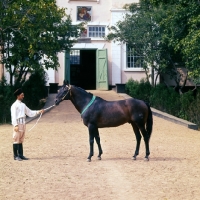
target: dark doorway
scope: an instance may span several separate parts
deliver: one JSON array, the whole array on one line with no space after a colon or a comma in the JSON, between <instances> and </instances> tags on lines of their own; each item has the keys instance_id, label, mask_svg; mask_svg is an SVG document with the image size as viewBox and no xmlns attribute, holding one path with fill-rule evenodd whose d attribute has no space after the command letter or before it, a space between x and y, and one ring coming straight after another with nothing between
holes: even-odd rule
<instances>
[{"instance_id":1,"label":"dark doorway","mask_svg":"<svg viewBox=\"0 0 200 200\"><path fill-rule=\"evenodd\" d=\"M72 85L75 85L84 89L89 90L95 90L96 88L96 50L72 50L70 53L70 81Z\"/></svg>"}]
</instances>

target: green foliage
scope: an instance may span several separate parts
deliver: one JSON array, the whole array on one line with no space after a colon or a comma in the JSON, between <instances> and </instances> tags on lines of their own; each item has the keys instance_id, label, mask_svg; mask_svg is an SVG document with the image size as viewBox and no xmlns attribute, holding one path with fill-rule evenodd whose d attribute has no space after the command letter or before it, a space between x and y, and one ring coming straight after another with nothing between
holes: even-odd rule
<instances>
[{"instance_id":1,"label":"green foliage","mask_svg":"<svg viewBox=\"0 0 200 200\"><path fill-rule=\"evenodd\" d=\"M132 80L134 79L129 79L129 80L125 86L125 88L128 94L134 98L141 99L147 102L149 102L152 86L151 85L148 81L142 80L140 82L138 81Z\"/></svg>"},{"instance_id":2,"label":"green foliage","mask_svg":"<svg viewBox=\"0 0 200 200\"><path fill-rule=\"evenodd\" d=\"M34 110L41 109L42 106L44 106L45 100L45 99L48 95L47 87L45 86L46 84L46 74L44 70L39 70L41 71L37 71L31 75L27 81L23 84L22 88L25 95L23 102L30 108Z\"/></svg>"},{"instance_id":3,"label":"green foliage","mask_svg":"<svg viewBox=\"0 0 200 200\"><path fill-rule=\"evenodd\" d=\"M13 85L13 76L17 82L23 83L26 79L27 74L44 67L45 69L51 68L56 69L59 67L59 63L57 53L62 51L66 51L70 49L83 28L82 24L76 25L72 25L70 15L66 15L66 9L57 7L55 0L38 0L32 1L22 0L12 1L2 0L0 3L0 22L1 26L0 31L0 51L4 56L2 61L10 75L10 85Z\"/></svg>"},{"instance_id":4,"label":"green foliage","mask_svg":"<svg viewBox=\"0 0 200 200\"><path fill-rule=\"evenodd\" d=\"M200 36L199 32L200 20L200 15L199 17L200 10L199 1L195 0L185 1L187 0L178 0L180 1L170 0L169 1L163 0L158 1L156 0L150 0L152 5L156 7L166 8L167 15L162 19L159 22L160 27L165 30L162 35L162 37L167 45L173 49L176 54L178 52L181 57L182 61L189 71L190 78L191 76L196 83L196 79L199 79L200 75L200 69L199 67L200 63L199 50Z\"/></svg>"},{"instance_id":5,"label":"green foliage","mask_svg":"<svg viewBox=\"0 0 200 200\"><path fill-rule=\"evenodd\" d=\"M184 93L180 96L181 110L180 117L186 120L189 120L189 116L187 112L188 112L189 108L191 107L193 102L194 102L194 98L193 93L192 91L187 91L189 92Z\"/></svg>"},{"instance_id":6,"label":"green foliage","mask_svg":"<svg viewBox=\"0 0 200 200\"><path fill-rule=\"evenodd\" d=\"M188 117L187 116L187 120L188 120L198 125L199 128L200 126L200 89L198 89L197 92L197 94L193 101L190 103L186 113Z\"/></svg>"},{"instance_id":7,"label":"green foliage","mask_svg":"<svg viewBox=\"0 0 200 200\"><path fill-rule=\"evenodd\" d=\"M116 26L109 27L110 32L106 37L108 40L119 41L127 44L134 49L140 49L141 53L144 57L144 63L143 67L147 72L150 64L153 70L149 73L151 74L152 83L154 86L154 69L157 73L157 77L160 74L170 74L171 70L174 66L173 64L176 60L173 60L173 49L169 48L166 43L162 42L162 34L164 30L159 26L159 22L165 17L166 13L162 8L158 7L152 6L148 0L140 0L139 4L135 3L128 5L127 4L125 8L130 12L124 16L123 21L117 22ZM174 58L178 58L177 54Z\"/></svg>"},{"instance_id":8,"label":"green foliage","mask_svg":"<svg viewBox=\"0 0 200 200\"><path fill-rule=\"evenodd\" d=\"M176 0L140 0L139 3L134 3L129 5L125 5L125 9L129 11L123 20L117 22L115 26L108 27L111 32L106 36L107 40L117 41L128 44L130 46L135 49L140 48L144 56L144 69L147 70L149 65L157 72L157 75L167 74L176 80L178 73L174 73L177 65L188 69L189 78L192 78L195 83L200 82L200 52L199 48L200 38L200 33L199 29L200 25L200 15L199 17L200 10L199 1L193 0L188 1L184 0L174 1ZM152 84L154 79L152 74Z\"/></svg>"},{"instance_id":9,"label":"green foliage","mask_svg":"<svg viewBox=\"0 0 200 200\"><path fill-rule=\"evenodd\" d=\"M165 85L161 84L158 85L152 89L150 100L152 107L154 107L162 111L166 112L175 116L177 116L179 115L180 107L180 102L179 100L180 96L175 90L171 88L167 88Z\"/></svg>"},{"instance_id":10,"label":"green foliage","mask_svg":"<svg viewBox=\"0 0 200 200\"><path fill-rule=\"evenodd\" d=\"M11 87L7 85L5 78L3 78L0 82L0 124L3 123L7 123L11 121L11 119L10 108L12 104L15 100L15 98L13 94L13 91Z\"/></svg>"}]
</instances>

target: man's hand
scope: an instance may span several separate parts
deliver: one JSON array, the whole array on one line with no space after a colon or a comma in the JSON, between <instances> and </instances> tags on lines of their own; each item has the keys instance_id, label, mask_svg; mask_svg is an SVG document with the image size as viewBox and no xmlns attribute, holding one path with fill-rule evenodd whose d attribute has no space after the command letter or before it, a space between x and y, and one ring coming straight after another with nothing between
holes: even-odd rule
<instances>
[{"instance_id":1,"label":"man's hand","mask_svg":"<svg viewBox=\"0 0 200 200\"><path fill-rule=\"evenodd\" d=\"M15 126L14 129L15 132L18 132L19 131L19 127L17 126Z\"/></svg>"},{"instance_id":2,"label":"man's hand","mask_svg":"<svg viewBox=\"0 0 200 200\"><path fill-rule=\"evenodd\" d=\"M41 114L43 114L44 113L44 109L43 109L38 112Z\"/></svg>"}]
</instances>

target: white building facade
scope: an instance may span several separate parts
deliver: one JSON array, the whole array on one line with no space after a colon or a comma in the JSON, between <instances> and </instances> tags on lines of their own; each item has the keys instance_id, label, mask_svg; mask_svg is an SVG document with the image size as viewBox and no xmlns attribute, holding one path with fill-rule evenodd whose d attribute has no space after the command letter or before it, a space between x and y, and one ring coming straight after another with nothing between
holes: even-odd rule
<instances>
[{"instance_id":1,"label":"white building facade","mask_svg":"<svg viewBox=\"0 0 200 200\"><path fill-rule=\"evenodd\" d=\"M138 81L145 77L145 71L139 66L134 66L134 63L130 64L131 59L127 55L127 48L125 44L116 43L107 41L102 37L109 33L107 26L115 25L119 20L123 20L124 13L126 12L123 8L124 4L137 3L139 0L68 0L57 0L57 6L67 8L67 14L71 15L72 23L76 24L83 20L79 18L80 8L87 8L87 12L91 18L87 22L87 32L83 34L82 38L80 38L80 42L73 45L69 56L65 53L59 53L59 60L60 66L58 71L48 70L48 74L49 78L48 83L58 83L58 85L62 85L64 79L69 79L70 83L86 89L108 89L109 87L113 87L117 84L124 84L131 78ZM106 50L107 58L106 66L103 73L99 72L103 69L98 69L98 62L102 63L103 61L98 61L96 55L94 59L93 57L98 50ZM104 82L108 87L101 83L98 85L99 80L103 77L107 79ZM88 68L87 70L88 65L93 65ZM69 57L67 61L67 57Z\"/></svg>"},{"instance_id":2,"label":"white building facade","mask_svg":"<svg viewBox=\"0 0 200 200\"><path fill-rule=\"evenodd\" d=\"M106 41L104 38L108 33L108 27L116 24L119 20L123 20L123 17L126 12L123 8L124 4L137 3L138 0L68 0L57 0L58 7L67 8L67 14L71 16L72 24L78 24L82 21L86 21L86 32L82 34L82 35L74 45L69 53L63 52L58 54L59 62L60 66L57 71L52 69L47 70L48 77L47 86L52 83L61 86L64 80L68 80L72 84L83 88L84 89L95 89L106 90L116 86L116 84L124 84L131 78L140 81L141 79L146 77L145 73L141 66L135 65L134 59L135 59L134 55L128 56L126 44L115 43ZM8 81L9 79L9 74L5 72L5 76Z\"/></svg>"}]
</instances>

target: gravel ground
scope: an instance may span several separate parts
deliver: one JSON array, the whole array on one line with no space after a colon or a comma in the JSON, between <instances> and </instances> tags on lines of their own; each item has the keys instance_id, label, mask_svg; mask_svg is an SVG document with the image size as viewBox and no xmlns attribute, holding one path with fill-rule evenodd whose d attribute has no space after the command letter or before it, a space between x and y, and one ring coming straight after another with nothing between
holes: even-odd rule
<instances>
[{"instance_id":1,"label":"gravel ground","mask_svg":"<svg viewBox=\"0 0 200 200\"><path fill-rule=\"evenodd\" d=\"M0 200L77 200L81 199L88 200L94 199L103 200L175 200L179 199L188 200L200 200L200 160L199 156L200 148L200 136L199 132L154 116L154 124L153 131L150 143L150 149L151 153L149 162L144 161L145 149L143 139L141 143L140 154L135 162L132 158L136 143L134 134L131 126L127 124L114 128L109 128L99 129L103 151L102 160L97 159L98 151L95 143L95 154L91 162L87 162L87 158L89 151L89 140L87 127L83 125L80 115L76 110L70 101L65 101L44 115L43 115L36 127L29 132L27 131L35 124L37 119L35 119L27 124L27 130L24 145L24 154L31 159L29 161L13 161L12 148L12 125L0 125ZM94 94L108 100L118 100L123 98L113 91L90 91Z\"/></svg>"}]
</instances>

